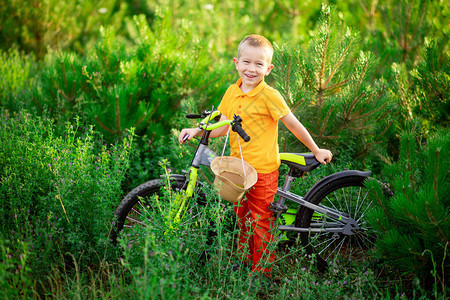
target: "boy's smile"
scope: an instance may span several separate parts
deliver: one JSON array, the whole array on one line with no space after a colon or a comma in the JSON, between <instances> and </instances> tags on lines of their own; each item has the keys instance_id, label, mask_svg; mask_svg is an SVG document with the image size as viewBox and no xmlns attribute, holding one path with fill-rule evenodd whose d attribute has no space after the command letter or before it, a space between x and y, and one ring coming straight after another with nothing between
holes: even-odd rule
<instances>
[{"instance_id":1,"label":"boy's smile","mask_svg":"<svg viewBox=\"0 0 450 300\"><path fill-rule=\"evenodd\" d=\"M249 92L253 89L263 80L265 76L269 75L273 67L270 63L270 58L267 53L265 49L261 47L253 47L247 45L242 51L239 58L234 58L235 65L240 77L242 80L241 90L245 93Z\"/></svg>"}]
</instances>

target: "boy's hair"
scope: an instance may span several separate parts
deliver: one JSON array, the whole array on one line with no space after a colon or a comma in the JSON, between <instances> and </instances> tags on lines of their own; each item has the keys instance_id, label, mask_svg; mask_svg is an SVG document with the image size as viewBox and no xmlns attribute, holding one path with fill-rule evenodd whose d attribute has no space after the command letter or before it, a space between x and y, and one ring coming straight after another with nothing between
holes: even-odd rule
<instances>
[{"instance_id":1,"label":"boy's hair","mask_svg":"<svg viewBox=\"0 0 450 300\"><path fill-rule=\"evenodd\" d=\"M268 58L268 63L270 63L272 59L273 53L274 52L273 47L270 41L266 38L260 35L249 35L244 38L240 43L238 47L238 58L239 58L241 54L244 47L246 46L259 47L264 48L267 54Z\"/></svg>"}]
</instances>

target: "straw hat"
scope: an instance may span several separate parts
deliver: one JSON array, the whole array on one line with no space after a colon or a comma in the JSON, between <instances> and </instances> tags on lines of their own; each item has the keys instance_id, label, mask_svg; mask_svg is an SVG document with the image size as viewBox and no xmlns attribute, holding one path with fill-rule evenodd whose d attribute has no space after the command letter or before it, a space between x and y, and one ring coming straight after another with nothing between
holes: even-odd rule
<instances>
[{"instance_id":1,"label":"straw hat","mask_svg":"<svg viewBox=\"0 0 450 300\"><path fill-rule=\"evenodd\" d=\"M246 191L252 187L257 181L257 172L250 164L238 158L226 156L221 157L219 156L214 159L211 163L211 169L215 175L214 185L219 192L221 197L225 200L232 203L240 200ZM243 165L244 163L245 174L243 170Z\"/></svg>"}]
</instances>

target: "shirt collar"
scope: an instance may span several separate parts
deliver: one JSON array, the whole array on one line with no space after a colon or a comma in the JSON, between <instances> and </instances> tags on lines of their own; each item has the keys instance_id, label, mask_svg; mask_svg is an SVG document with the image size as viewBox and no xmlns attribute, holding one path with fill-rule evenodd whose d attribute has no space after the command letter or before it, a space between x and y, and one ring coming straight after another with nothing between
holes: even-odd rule
<instances>
[{"instance_id":1,"label":"shirt collar","mask_svg":"<svg viewBox=\"0 0 450 300\"><path fill-rule=\"evenodd\" d=\"M260 93L266 86L267 85L264 80L264 78L254 89L247 93L243 93L240 87L242 83L242 79L240 77L236 83L236 84L238 88L242 95L243 94L244 94L250 97L253 97Z\"/></svg>"}]
</instances>

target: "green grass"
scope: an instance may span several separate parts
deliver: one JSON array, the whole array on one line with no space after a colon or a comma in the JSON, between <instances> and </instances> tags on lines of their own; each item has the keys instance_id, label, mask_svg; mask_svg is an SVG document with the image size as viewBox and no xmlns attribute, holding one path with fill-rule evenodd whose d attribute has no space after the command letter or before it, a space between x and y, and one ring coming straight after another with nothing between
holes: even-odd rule
<instances>
[{"instance_id":1,"label":"green grass","mask_svg":"<svg viewBox=\"0 0 450 300\"><path fill-rule=\"evenodd\" d=\"M332 268L325 274L317 272L312 258L306 256L299 245L287 249L275 245L277 257L273 264L273 278L252 280L249 267L242 267L233 272L233 265L240 260L236 251L236 237L238 230L233 219L234 213L230 204L221 202L212 189L206 191L208 200L203 217L192 228L168 222L163 213L153 213L153 222L143 230L145 238L134 242L124 237L120 239L120 246L115 247L107 240L113 213L122 196L121 185L128 167L132 142L129 138L117 145L104 145L99 135L80 124L67 124L63 136L55 136L51 119L32 117L24 111L11 116L3 110L0 132L0 202L0 219L3 225L0 231L0 298L117 299L284 299L288 298L315 299L338 298L342 299L381 298L395 299L426 298L433 293L440 297L439 291L424 289L420 282L412 276L405 277L375 259L365 264L355 264L345 268ZM211 244L207 243L207 236L212 230L216 235ZM158 200L162 203L168 202L172 196L168 194ZM210 259L200 259L206 250Z\"/></svg>"}]
</instances>

